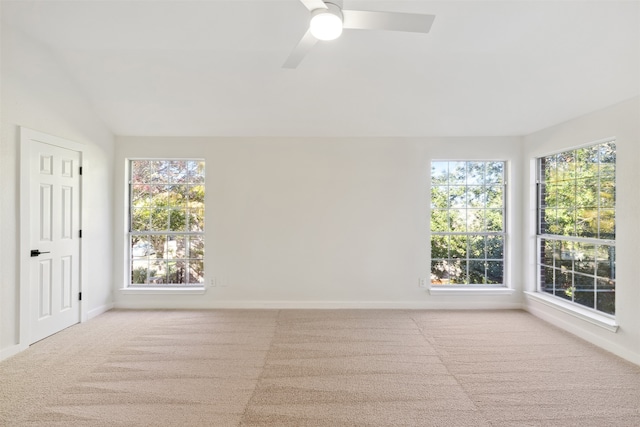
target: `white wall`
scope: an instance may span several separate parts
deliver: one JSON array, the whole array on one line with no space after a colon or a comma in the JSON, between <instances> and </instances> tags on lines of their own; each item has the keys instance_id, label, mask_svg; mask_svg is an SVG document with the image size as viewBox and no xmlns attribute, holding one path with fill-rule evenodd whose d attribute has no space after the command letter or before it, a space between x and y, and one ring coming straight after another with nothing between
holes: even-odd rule
<instances>
[{"instance_id":1,"label":"white wall","mask_svg":"<svg viewBox=\"0 0 640 427\"><path fill-rule=\"evenodd\" d=\"M542 156L607 138L615 136L617 151L616 199L616 318L619 328L617 332L613 332L549 306L533 298L526 298L525 307L533 313L598 345L621 356L640 364L640 287L638 279L638 255L640 251L640 189L640 97L535 133L524 138L524 156L530 179L524 182L523 193L531 196L534 192L534 158ZM531 200L525 212L525 224L523 240L525 244L523 255L525 290L535 292L535 206Z\"/></svg>"},{"instance_id":2,"label":"white wall","mask_svg":"<svg viewBox=\"0 0 640 427\"><path fill-rule=\"evenodd\" d=\"M6 22L2 22L1 61L1 82L0 181L2 188L0 211L0 304L0 359L7 357L19 350L19 233L19 125L80 143L85 145L84 157L83 246L84 259L82 269L83 296L83 314L85 318L112 306L112 247L113 155L114 137L92 111L91 106L47 47L34 42L11 28Z\"/></svg>"},{"instance_id":3,"label":"white wall","mask_svg":"<svg viewBox=\"0 0 640 427\"><path fill-rule=\"evenodd\" d=\"M495 159L508 161L514 178L510 188L519 189L518 175L522 171L520 138L333 139L311 138L180 138L118 137L116 147L115 266L116 307L479 307L520 307L520 293L490 296L484 295L436 296L419 287L419 278L429 278L429 235L428 206L430 163L431 159ZM215 278L218 286L208 287L204 295L133 295L120 290L129 280L124 268L126 257L126 158L157 157L193 157L206 159L206 283ZM519 233L511 234L512 259L521 260ZM520 273L516 262L509 284L520 290ZM518 230L520 214L515 208L509 219L511 228ZM509 191L513 207L521 205L519 191Z\"/></svg>"}]
</instances>

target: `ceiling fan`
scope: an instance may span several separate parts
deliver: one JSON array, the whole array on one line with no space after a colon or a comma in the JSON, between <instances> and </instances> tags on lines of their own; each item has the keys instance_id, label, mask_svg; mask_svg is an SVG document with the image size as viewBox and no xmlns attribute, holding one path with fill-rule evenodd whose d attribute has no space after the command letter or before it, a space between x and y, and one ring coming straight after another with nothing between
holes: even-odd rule
<instances>
[{"instance_id":1,"label":"ceiling fan","mask_svg":"<svg viewBox=\"0 0 640 427\"><path fill-rule=\"evenodd\" d=\"M342 9L342 0L300 0L311 13L311 18L309 28L283 65L283 68L295 69L307 53L315 44L319 40L332 40L340 36L343 29L355 29L396 31L428 33L435 19L435 15L386 12Z\"/></svg>"}]
</instances>

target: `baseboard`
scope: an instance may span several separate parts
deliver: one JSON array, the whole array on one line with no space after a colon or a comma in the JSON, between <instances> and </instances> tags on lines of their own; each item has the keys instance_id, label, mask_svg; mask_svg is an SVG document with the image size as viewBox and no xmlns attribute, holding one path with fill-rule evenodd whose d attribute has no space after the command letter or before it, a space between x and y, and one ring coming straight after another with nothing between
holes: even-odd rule
<instances>
[{"instance_id":1,"label":"baseboard","mask_svg":"<svg viewBox=\"0 0 640 427\"><path fill-rule=\"evenodd\" d=\"M87 312L85 321L88 320L92 319L114 308L114 303L110 303L95 308Z\"/></svg>"},{"instance_id":2,"label":"baseboard","mask_svg":"<svg viewBox=\"0 0 640 427\"><path fill-rule=\"evenodd\" d=\"M116 309L450 309L454 310L477 309L522 309L521 303L486 301L443 301L439 302L429 301L307 301L280 301L276 300L264 301L231 300L223 301L207 301L200 303L187 303L180 301L123 301L114 303Z\"/></svg>"},{"instance_id":3,"label":"baseboard","mask_svg":"<svg viewBox=\"0 0 640 427\"><path fill-rule=\"evenodd\" d=\"M523 305L524 310L541 319L592 344L618 356L636 365L640 365L640 355L603 337L604 334L616 335L603 329L601 333L598 327L585 323L582 327L578 324L581 320L572 318L560 311L551 309L543 305L530 302ZM588 330L596 327L598 332Z\"/></svg>"},{"instance_id":4,"label":"baseboard","mask_svg":"<svg viewBox=\"0 0 640 427\"><path fill-rule=\"evenodd\" d=\"M27 349L28 347L29 346L24 346L17 344L18 345L13 345L0 351L0 361L7 359Z\"/></svg>"}]
</instances>

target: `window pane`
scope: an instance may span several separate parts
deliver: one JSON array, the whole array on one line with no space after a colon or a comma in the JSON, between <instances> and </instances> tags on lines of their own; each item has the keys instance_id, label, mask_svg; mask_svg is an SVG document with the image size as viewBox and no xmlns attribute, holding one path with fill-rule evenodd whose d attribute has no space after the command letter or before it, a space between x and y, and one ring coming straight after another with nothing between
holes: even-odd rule
<instances>
[{"instance_id":1,"label":"window pane","mask_svg":"<svg viewBox=\"0 0 640 427\"><path fill-rule=\"evenodd\" d=\"M188 161L187 165L188 169L188 175L189 179L188 182L193 183L204 183L205 173L205 163L202 161Z\"/></svg>"},{"instance_id":2,"label":"window pane","mask_svg":"<svg viewBox=\"0 0 640 427\"><path fill-rule=\"evenodd\" d=\"M204 185L193 185L188 187L188 203L189 207L198 208L204 208Z\"/></svg>"},{"instance_id":3,"label":"window pane","mask_svg":"<svg viewBox=\"0 0 640 427\"><path fill-rule=\"evenodd\" d=\"M469 236L468 240L469 244L469 248L468 257L471 259L480 259L484 260L486 257L485 249L486 245L486 236Z\"/></svg>"},{"instance_id":4,"label":"window pane","mask_svg":"<svg viewBox=\"0 0 640 427\"><path fill-rule=\"evenodd\" d=\"M467 235L451 235L450 238L450 258L467 258Z\"/></svg>"},{"instance_id":5,"label":"window pane","mask_svg":"<svg viewBox=\"0 0 640 427\"><path fill-rule=\"evenodd\" d=\"M437 232L444 232L449 231L448 210L432 209L431 212L431 230Z\"/></svg>"},{"instance_id":6,"label":"window pane","mask_svg":"<svg viewBox=\"0 0 640 427\"><path fill-rule=\"evenodd\" d=\"M503 192L503 186L490 186L485 188L486 194L486 206L489 208L500 208L504 207Z\"/></svg>"},{"instance_id":7,"label":"window pane","mask_svg":"<svg viewBox=\"0 0 640 427\"><path fill-rule=\"evenodd\" d=\"M172 245L175 249L175 253L172 257L178 259L183 259L187 258L186 244L187 238L186 236L172 236Z\"/></svg>"},{"instance_id":8,"label":"window pane","mask_svg":"<svg viewBox=\"0 0 640 427\"><path fill-rule=\"evenodd\" d=\"M615 211L612 209L600 209L599 226L599 238L611 240L615 239Z\"/></svg>"},{"instance_id":9,"label":"window pane","mask_svg":"<svg viewBox=\"0 0 640 427\"><path fill-rule=\"evenodd\" d=\"M555 266L554 265L555 242L552 240L547 240L543 239L541 241L541 264L543 264L551 267Z\"/></svg>"},{"instance_id":10,"label":"window pane","mask_svg":"<svg viewBox=\"0 0 640 427\"><path fill-rule=\"evenodd\" d=\"M469 284L483 284L487 283L486 270L486 261L469 261Z\"/></svg>"},{"instance_id":11,"label":"window pane","mask_svg":"<svg viewBox=\"0 0 640 427\"><path fill-rule=\"evenodd\" d=\"M448 208L448 186L431 186L431 209L435 208L444 209Z\"/></svg>"},{"instance_id":12,"label":"window pane","mask_svg":"<svg viewBox=\"0 0 640 427\"><path fill-rule=\"evenodd\" d=\"M445 259L449 258L448 246L449 236L437 235L431 235L431 259Z\"/></svg>"},{"instance_id":13,"label":"window pane","mask_svg":"<svg viewBox=\"0 0 640 427\"><path fill-rule=\"evenodd\" d=\"M487 269L487 283L492 284L500 284L504 283L503 273L504 269L502 261L486 261Z\"/></svg>"},{"instance_id":14,"label":"window pane","mask_svg":"<svg viewBox=\"0 0 640 427\"><path fill-rule=\"evenodd\" d=\"M131 284L144 284L147 282L148 274L148 270L149 264L147 259L142 260L136 260L132 261L132 271Z\"/></svg>"},{"instance_id":15,"label":"window pane","mask_svg":"<svg viewBox=\"0 0 640 427\"><path fill-rule=\"evenodd\" d=\"M169 231L187 231L187 209L168 209L169 219Z\"/></svg>"},{"instance_id":16,"label":"window pane","mask_svg":"<svg viewBox=\"0 0 640 427\"><path fill-rule=\"evenodd\" d=\"M448 184L448 162L431 162L431 182L432 186L437 185Z\"/></svg>"},{"instance_id":17,"label":"window pane","mask_svg":"<svg viewBox=\"0 0 640 427\"><path fill-rule=\"evenodd\" d=\"M183 160L174 160L167 163L167 181L170 183L184 183L188 181L188 177L187 162Z\"/></svg>"},{"instance_id":18,"label":"window pane","mask_svg":"<svg viewBox=\"0 0 640 427\"><path fill-rule=\"evenodd\" d=\"M580 237L594 238L598 236L598 210L593 208L580 208L576 210L576 235Z\"/></svg>"},{"instance_id":19,"label":"window pane","mask_svg":"<svg viewBox=\"0 0 640 427\"><path fill-rule=\"evenodd\" d=\"M614 181L607 179L600 180L600 184L599 201L598 206L602 208L611 208L615 206L615 196L616 192L615 185Z\"/></svg>"},{"instance_id":20,"label":"window pane","mask_svg":"<svg viewBox=\"0 0 640 427\"><path fill-rule=\"evenodd\" d=\"M453 186L449 188L449 206L453 208L463 208L467 206L466 199L466 188L463 186Z\"/></svg>"},{"instance_id":21,"label":"window pane","mask_svg":"<svg viewBox=\"0 0 640 427\"><path fill-rule=\"evenodd\" d=\"M573 181L575 177L575 151L566 151L568 152L561 153L556 156L558 181Z\"/></svg>"},{"instance_id":22,"label":"window pane","mask_svg":"<svg viewBox=\"0 0 640 427\"><path fill-rule=\"evenodd\" d=\"M189 227L190 231L195 232L204 232L204 209L191 209L189 212Z\"/></svg>"},{"instance_id":23,"label":"window pane","mask_svg":"<svg viewBox=\"0 0 640 427\"><path fill-rule=\"evenodd\" d=\"M486 203L486 196L487 198L486 190L484 186L467 186L467 206L471 208L481 208L485 207Z\"/></svg>"},{"instance_id":24,"label":"window pane","mask_svg":"<svg viewBox=\"0 0 640 427\"><path fill-rule=\"evenodd\" d=\"M595 208L598 204L598 181L597 177L589 177L585 178L581 178L576 181L576 207Z\"/></svg>"},{"instance_id":25,"label":"window pane","mask_svg":"<svg viewBox=\"0 0 640 427\"><path fill-rule=\"evenodd\" d=\"M597 249L596 260L597 268L596 272L597 276L605 278L615 279L615 247L606 245L599 245Z\"/></svg>"},{"instance_id":26,"label":"window pane","mask_svg":"<svg viewBox=\"0 0 640 427\"><path fill-rule=\"evenodd\" d=\"M544 266L540 266L540 291L553 294L554 292L554 269L550 267Z\"/></svg>"},{"instance_id":27,"label":"window pane","mask_svg":"<svg viewBox=\"0 0 640 427\"><path fill-rule=\"evenodd\" d=\"M167 284L167 266L165 260L155 260L150 263L151 267L149 273L149 284L158 285Z\"/></svg>"},{"instance_id":28,"label":"window pane","mask_svg":"<svg viewBox=\"0 0 640 427\"><path fill-rule=\"evenodd\" d=\"M540 163L541 179L548 183L555 183L557 180L556 157L557 156L550 156L544 157L540 159Z\"/></svg>"},{"instance_id":29,"label":"window pane","mask_svg":"<svg viewBox=\"0 0 640 427\"><path fill-rule=\"evenodd\" d=\"M577 176L582 177L589 177L596 176L598 172L598 168L599 154L598 146L591 146L576 150L576 170Z\"/></svg>"},{"instance_id":30,"label":"window pane","mask_svg":"<svg viewBox=\"0 0 640 427\"><path fill-rule=\"evenodd\" d=\"M467 214L465 209L450 209L449 212L449 230L452 232L466 232L466 214Z\"/></svg>"},{"instance_id":31,"label":"window pane","mask_svg":"<svg viewBox=\"0 0 640 427\"><path fill-rule=\"evenodd\" d=\"M574 277L575 291L575 295L574 302L587 307L591 308L595 308L595 279L592 277L586 276L579 274L575 274Z\"/></svg>"},{"instance_id":32,"label":"window pane","mask_svg":"<svg viewBox=\"0 0 640 427\"><path fill-rule=\"evenodd\" d=\"M150 222L151 210L147 208L132 208L131 229L133 231L148 231L150 228Z\"/></svg>"},{"instance_id":33,"label":"window pane","mask_svg":"<svg viewBox=\"0 0 640 427\"><path fill-rule=\"evenodd\" d=\"M467 212L467 231L472 232L481 232L486 231L486 224L485 219L486 211L481 209L468 209Z\"/></svg>"},{"instance_id":34,"label":"window pane","mask_svg":"<svg viewBox=\"0 0 640 427\"><path fill-rule=\"evenodd\" d=\"M467 284L467 262L462 260L455 260L449 264L448 268L449 272L449 282L452 284Z\"/></svg>"},{"instance_id":35,"label":"window pane","mask_svg":"<svg viewBox=\"0 0 640 427\"><path fill-rule=\"evenodd\" d=\"M591 275L595 275L595 244L577 243L575 245L575 252L574 263L575 271Z\"/></svg>"},{"instance_id":36,"label":"window pane","mask_svg":"<svg viewBox=\"0 0 640 427\"><path fill-rule=\"evenodd\" d=\"M504 162L486 162L486 178L485 183L490 184L503 184L504 180Z\"/></svg>"},{"instance_id":37,"label":"window pane","mask_svg":"<svg viewBox=\"0 0 640 427\"><path fill-rule=\"evenodd\" d=\"M485 172L485 162L467 162L467 180L466 182L468 186L483 185L484 184Z\"/></svg>"},{"instance_id":38,"label":"window pane","mask_svg":"<svg viewBox=\"0 0 640 427\"><path fill-rule=\"evenodd\" d=\"M504 231L503 223L504 219L503 218L503 211L496 209L486 209L486 227L487 231Z\"/></svg>"},{"instance_id":39,"label":"window pane","mask_svg":"<svg viewBox=\"0 0 640 427\"><path fill-rule=\"evenodd\" d=\"M194 259L202 259L204 256L204 236L191 236L189 240L190 245L189 246L189 258Z\"/></svg>"},{"instance_id":40,"label":"window pane","mask_svg":"<svg viewBox=\"0 0 640 427\"><path fill-rule=\"evenodd\" d=\"M162 207L158 207L151 210L150 215L151 215L150 222L150 231L167 231L169 223L168 220L168 210Z\"/></svg>"},{"instance_id":41,"label":"window pane","mask_svg":"<svg viewBox=\"0 0 640 427\"><path fill-rule=\"evenodd\" d=\"M502 259L504 258L504 240L503 236L495 235L487 236L487 258L495 260Z\"/></svg>"},{"instance_id":42,"label":"window pane","mask_svg":"<svg viewBox=\"0 0 640 427\"><path fill-rule=\"evenodd\" d=\"M447 265L447 261L431 261L431 284L449 284L449 275Z\"/></svg>"},{"instance_id":43,"label":"window pane","mask_svg":"<svg viewBox=\"0 0 640 427\"><path fill-rule=\"evenodd\" d=\"M167 267L167 283L172 284L184 284L188 283L188 273L187 266L186 262L182 261L170 261L166 263Z\"/></svg>"},{"instance_id":44,"label":"window pane","mask_svg":"<svg viewBox=\"0 0 640 427\"><path fill-rule=\"evenodd\" d=\"M466 162L449 162L448 166L449 168L449 173L448 177L450 185L466 185Z\"/></svg>"},{"instance_id":45,"label":"window pane","mask_svg":"<svg viewBox=\"0 0 640 427\"><path fill-rule=\"evenodd\" d=\"M203 261L199 260L191 260L189 264L190 267L189 272L189 283L200 284L204 283L204 265Z\"/></svg>"},{"instance_id":46,"label":"window pane","mask_svg":"<svg viewBox=\"0 0 640 427\"><path fill-rule=\"evenodd\" d=\"M597 298L596 305L596 309L603 312L611 315L615 315L615 292L612 290L605 290L603 291L598 291L596 294Z\"/></svg>"}]
</instances>

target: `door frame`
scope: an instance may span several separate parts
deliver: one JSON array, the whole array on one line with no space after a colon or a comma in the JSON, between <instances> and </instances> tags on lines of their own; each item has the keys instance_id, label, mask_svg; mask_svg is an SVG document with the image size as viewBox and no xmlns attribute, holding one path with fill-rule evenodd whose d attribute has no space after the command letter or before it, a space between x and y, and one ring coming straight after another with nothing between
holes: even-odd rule
<instances>
[{"instance_id":1,"label":"door frame","mask_svg":"<svg viewBox=\"0 0 640 427\"><path fill-rule=\"evenodd\" d=\"M18 259L20 264L19 277L19 344L20 350L27 349L31 342L31 331L30 321L31 317L30 254L30 222L31 210L30 194L31 176L30 165L32 142L39 142L78 152L80 157L80 166L82 166L84 154L84 145L21 126L19 126L20 155L19 220L19 255ZM83 292L83 248L82 239L79 239L79 247L80 267L79 276L79 292ZM83 180L81 176L79 186L79 220L81 229L83 222ZM87 318L84 297L79 303L79 321L82 322Z\"/></svg>"}]
</instances>

